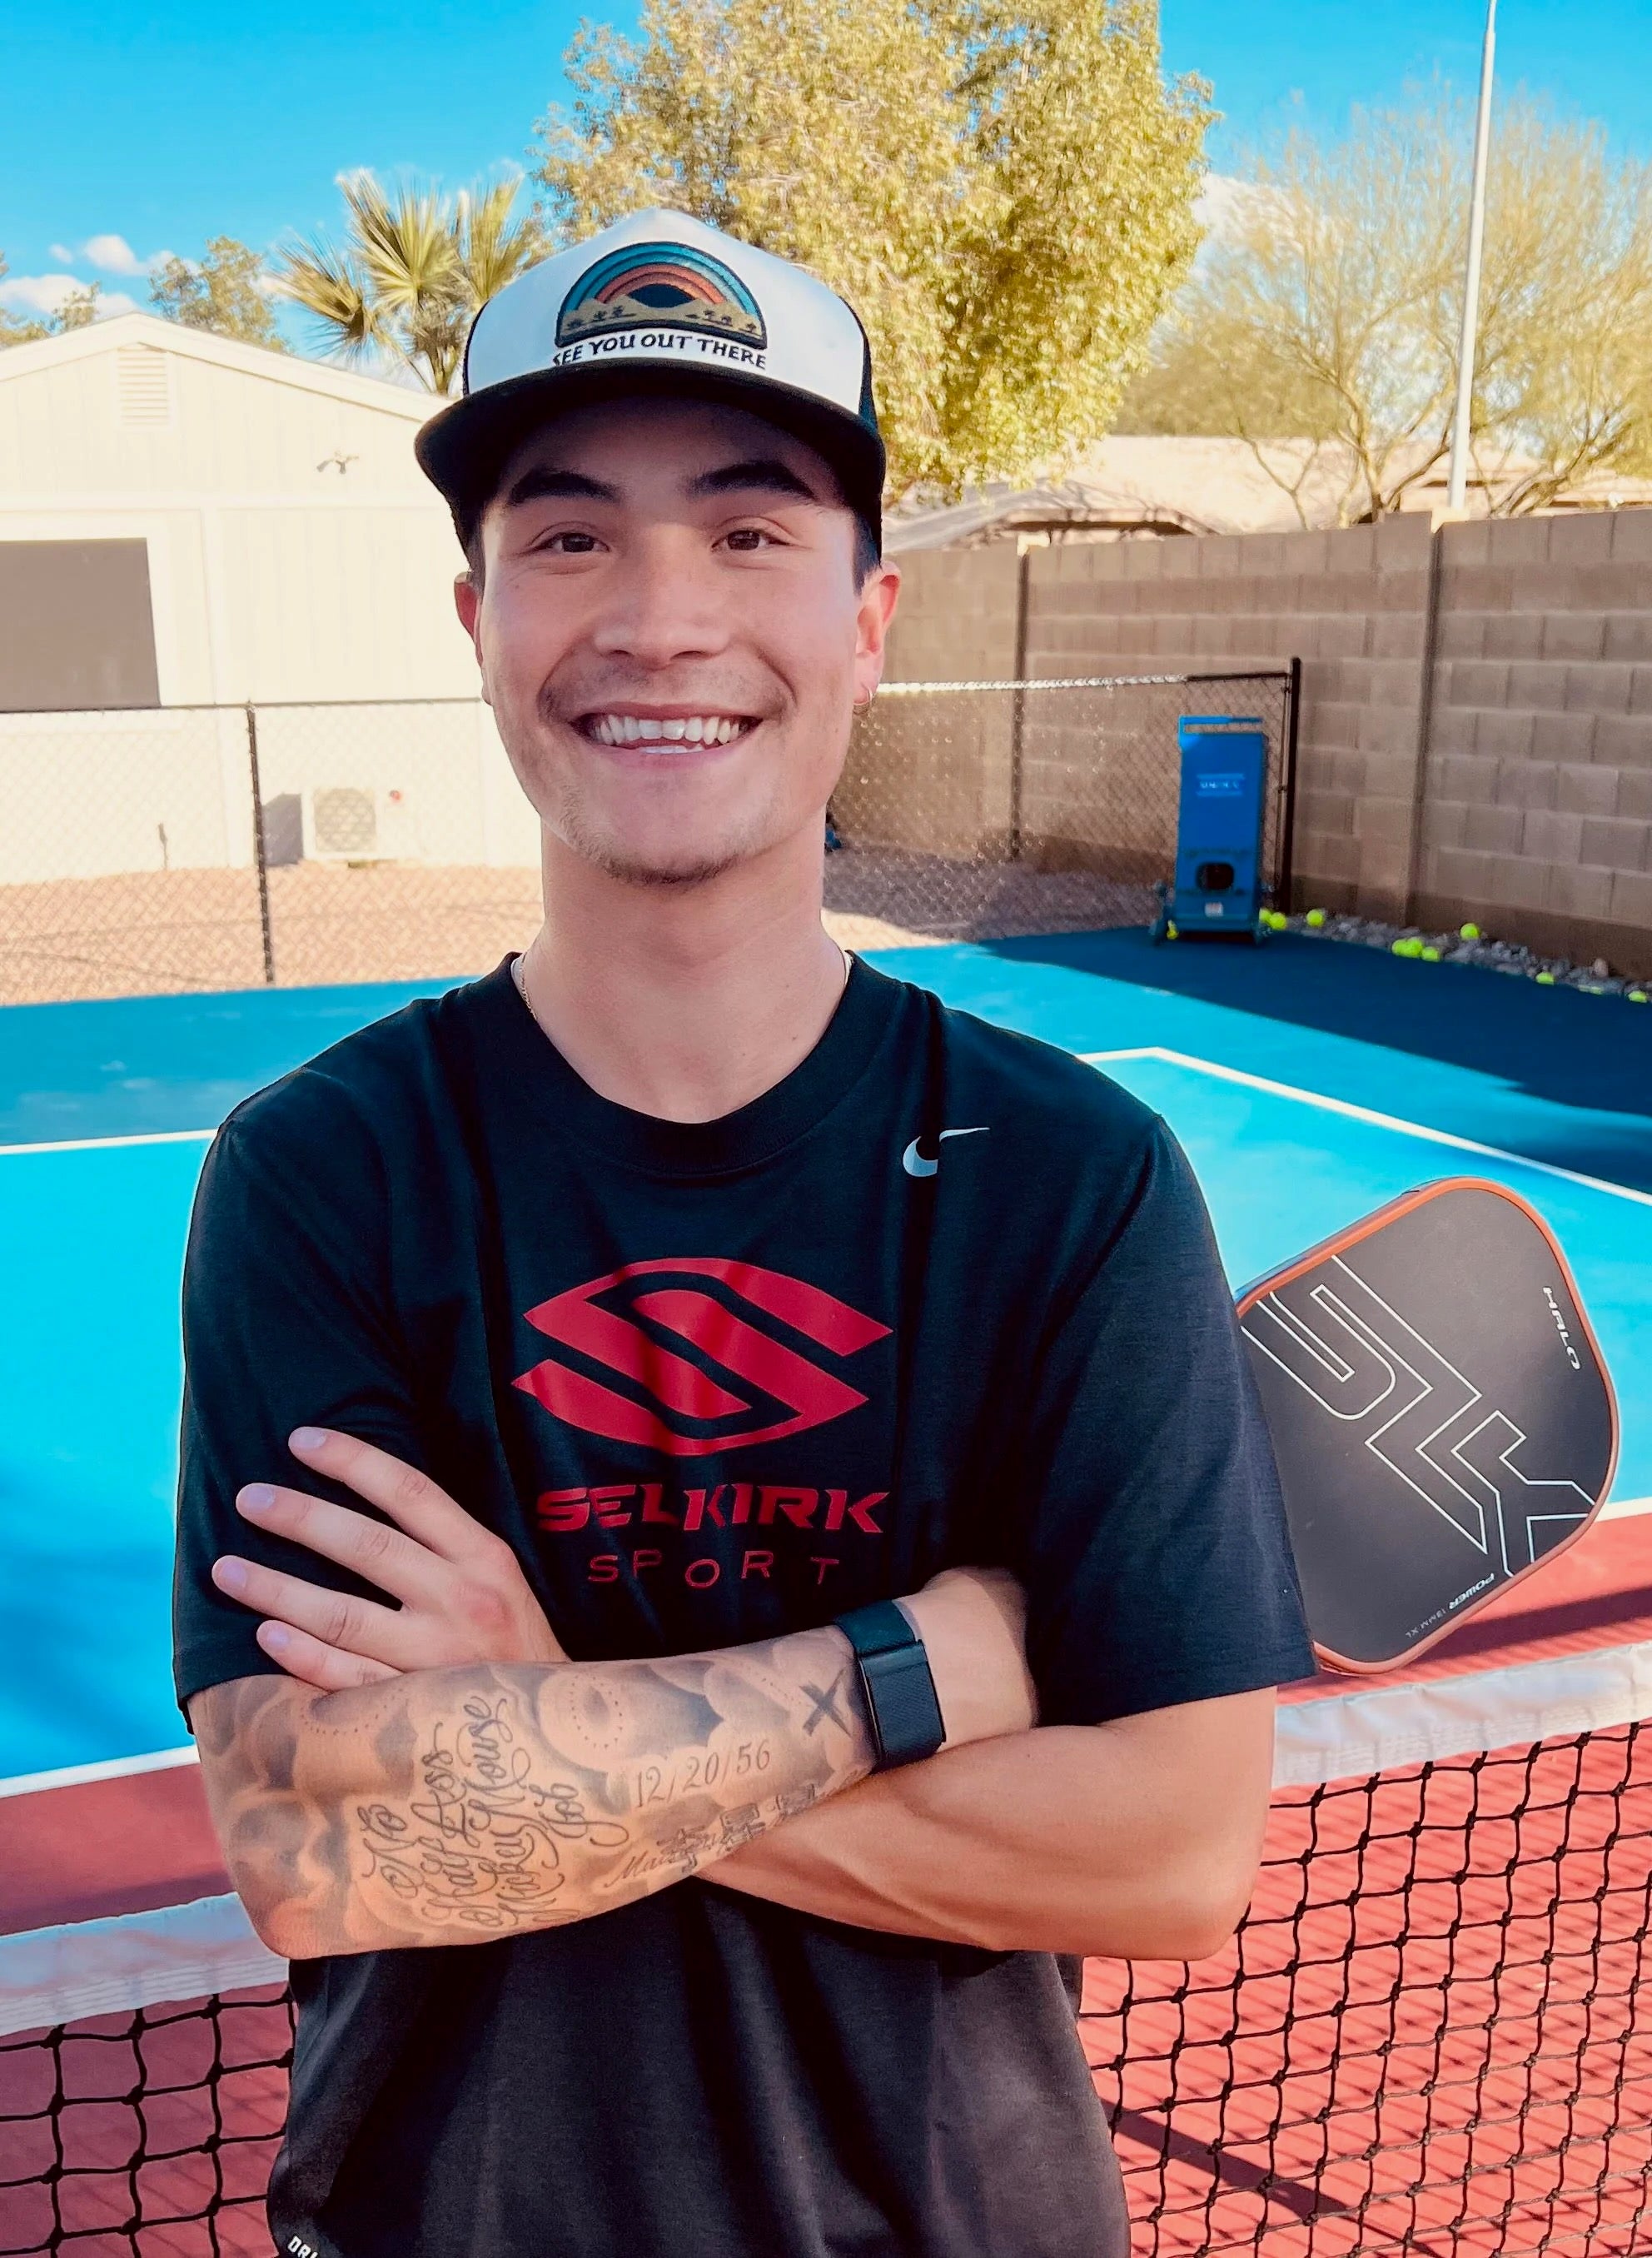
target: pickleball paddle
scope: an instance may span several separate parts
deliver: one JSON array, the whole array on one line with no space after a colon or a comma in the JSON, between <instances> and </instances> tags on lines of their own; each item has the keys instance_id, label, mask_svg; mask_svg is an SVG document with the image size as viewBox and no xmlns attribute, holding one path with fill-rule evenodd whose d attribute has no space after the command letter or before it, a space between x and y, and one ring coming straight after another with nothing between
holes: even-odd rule
<instances>
[{"instance_id":1,"label":"pickleball paddle","mask_svg":"<svg viewBox=\"0 0 1652 2258\"><path fill-rule=\"evenodd\" d=\"M1349 1672L1378 1672L1414 1658L1582 1535L1608 1495L1617 1455L1618 1416L1610 1378L1563 1253L1542 1218L1520 1196L1492 1181L1452 1178L1411 1191L1281 1267L1241 1295L1237 1309L1272 1433L1311 1635L1322 1662Z\"/></svg>"}]
</instances>

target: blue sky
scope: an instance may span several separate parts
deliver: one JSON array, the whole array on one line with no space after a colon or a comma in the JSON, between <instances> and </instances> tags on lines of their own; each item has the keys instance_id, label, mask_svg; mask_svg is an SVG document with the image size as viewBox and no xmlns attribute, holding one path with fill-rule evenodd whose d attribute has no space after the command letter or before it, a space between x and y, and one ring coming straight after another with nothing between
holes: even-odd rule
<instances>
[{"instance_id":1,"label":"blue sky","mask_svg":"<svg viewBox=\"0 0 1652 2258\"><path fill-rule=\"evenodd\" d=\"M562 89L560 59L580 11L560 0L429 1L417 11L382 0L284 0L280 8L231 7L223 0L56 0L46 8L0 7L5 100L0 130L0 248L11 261L12 304L51 292L48 278L69 273L145 302L144 273L118 271L166 249L193 255L209 234L225 231L259 245L336 220L335 174L360 165L433 173L455 186L526 156L535 119ZM1383 101L1438 70L1467 89L1476 76L1483 0L1163 0L1166 63L1209 76L1226 119L1210 146L1217 167L1232 167L1242 144L1281 121L1295 100L1315 124L1335 130L1353 101ZM1499 81L1546 92L1563 109L1601 120L1618 147L1652 159L1652 10L1644 0L1594 0L1586 11L1557 0L1501 0ZM635 20L629 5L611 11L618 23Z\"/></svg>"}]
</instances>

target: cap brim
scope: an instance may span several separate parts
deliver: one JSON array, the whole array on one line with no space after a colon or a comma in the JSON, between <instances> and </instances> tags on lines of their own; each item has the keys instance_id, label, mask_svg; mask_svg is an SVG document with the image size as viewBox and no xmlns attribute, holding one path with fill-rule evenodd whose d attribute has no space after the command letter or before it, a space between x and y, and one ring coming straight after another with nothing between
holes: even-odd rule
<instances>
[{"instance_id":1,"label":"cap brim","mask_svg":"<svg viewBox=\"0 0 1652 2258\"><path fill-rule=\"evenodd\" d=\"M474 519L497 492L505 466L516 448L547 420L589 402L636 394L705 399L737 406L791 433L815 450L836 472L849 508L867 522L881 545L885 451L881 438L861 420L795 387L737 373L643 364L620 368L603 366L538 371L497 384L452 402L422 426L415 440L415 458L460 519Z\"/></svg>"}]
</instances>

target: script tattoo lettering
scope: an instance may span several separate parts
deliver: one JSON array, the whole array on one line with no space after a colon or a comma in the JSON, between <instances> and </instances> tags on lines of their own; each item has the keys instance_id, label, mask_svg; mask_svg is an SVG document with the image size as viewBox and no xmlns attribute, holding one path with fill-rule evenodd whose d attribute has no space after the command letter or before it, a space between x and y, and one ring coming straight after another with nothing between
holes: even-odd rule
<instances>
[{"instance_id":1,"label":"script tattoo lettering","mask_svg":"<svg viewBox=\"0 0 1652 2258\"><path fill-rule=\"evenodd\" d=\"M369 1687L328 1694L272 1676L243 1679L197 1697L192 1706L212 1809L236 1883L263 1935L295 1957L411 1944L477 1942L581 1920L683 1879L870 1771L873 1753L851 1655L839 1634L813 1630L723 1653L613 1664L482 1665L407 1674Z\"/></svg>"}]
</instances>

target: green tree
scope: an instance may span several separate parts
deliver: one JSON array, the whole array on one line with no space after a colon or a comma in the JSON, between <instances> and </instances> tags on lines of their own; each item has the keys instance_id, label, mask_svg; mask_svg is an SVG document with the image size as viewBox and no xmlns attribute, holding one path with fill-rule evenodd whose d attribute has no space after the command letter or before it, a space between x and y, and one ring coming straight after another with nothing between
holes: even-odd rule
<instances>
[{"instance_id":1,"label":"green tree","mask_svg":"<svg viewBox=\"0 0 1652 2258\"><path fill-rule=\"evenodd\" d=\"M35 341L50 334L46 325L35 321L19 320L10 315L4 307L0 307L0 349L14 344ZM9 271L5 255L0 252L0 282Z\"/></svg>"},{"instance_id":2,"label":"green tree","mask_svg":"<svg viewBox=\"0 0 1652 2258\"><path fill-rule=\"evenodd\" d=\"M1241 436L1304 515L1359 522L1395 509L1424 481L1437 481L1450 444L1456 392L1472 123L1465 107L1446 95L1404 111L1357 112L1346 138L1328 146L1299 131L1249 169L1156 339L1153 359L1124 404L1124 429ZM1652 465L1652 168L1611 160L1597 129L1556 121L1537 104L1518 97L1499 111L1493 136L1471 423L1474 483L1493 514L1512 515L1549 505L1592 473Z\"/></svg>"},{"instance_id":3,"label":"green tree","mask_svg":"<svg viewBox=\"0 0 1652 2258\"><path fill-rule=\"evenodd\" d=\"M259 253L235 238L221 236L208 240L202 260L195 262L174 256L165 260L151 279L151 303L159 313L186 326L277 351L285 351L266 294L259 286L266 270Z\"/></svg>"},{"instance_id":4,"label":"green tree","mask_svg":"<svg viewBox=\"0 0 1652 2258\"><path fill-rule=\"evenodd\" d=\"M565 60L574 105L542 121L539 177L556 231L583 235L649 202L679 209L814 270L856 305L871 338L894 493L921 486L954 493L968 480L1055 471L1106 430L1153 326L1191 260L1200 235L1192 210L1202 174L1206 89L1193 79L1165 84L1151 0L645 0L638 40L602 26L583 28Z\"/></svg>"},{"instance_id":5,"label":"green tree","mask_svg":"<svg viewBox=\"0 0 1652 2258\"><path fill-rule=\"evenodd\" d=\"M88 284L76 286L60 303L47 324L52 334L62 334L89 326L98 319L102 285L95 280Z\"/></svg>"},{"instance_id":6,"label":"green tree","mask_svg":"<svg viewBox=\"0 0 1652 2258\"><path fill-rule=\"evenodd\" d=\"M391 195L365 170L341 181L348 215L342 245L322 236L280 251L275 280L280 292L313 314L323 347L335 357L387 359L409 368L431 392L446 396L458 377L470 319L482 302L544 252L544 238L536 217L513 214L520 181L513 177L484 190L446 195L435 186L401 186Z\"/></svg>"}]
</instances>

